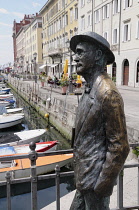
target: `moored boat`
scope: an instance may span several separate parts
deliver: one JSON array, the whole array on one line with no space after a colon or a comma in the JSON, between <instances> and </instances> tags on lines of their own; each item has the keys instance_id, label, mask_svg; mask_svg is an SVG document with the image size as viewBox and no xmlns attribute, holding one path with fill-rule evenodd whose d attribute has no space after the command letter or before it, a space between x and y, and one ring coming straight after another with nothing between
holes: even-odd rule
<instances>
[{"instance_id":1,"label":"moored boat","mask_svg":"<svg viewBox=\"0 0 139 210\"><path fill-rule=\"evenodd\" d=\"M0 181L5 181L5 176L7 171L10 171L11 173L11 177L14 179L16 179L30 176L30 160L28 159L19 159L10 161L6 162L3 162L5 161L0 162ZM73 157L73 154L64 154L60 155L55 155L39 157L38 158L36 161L36 173L37 175L44 174L51 172L55 170L56 165L59 165L60 168L71 162ZM11 155L14 157L16 154ZM3 157L5 156L0 156Z\"/></svg>"},{"instance_id":2,"label":"moored boat","mask_svg":"<svg viewBox=\"0 0 139 210\"><path fill-rule=\"evenodd\" d=\"M3 94L9 94L9 93L11 89L12 88L4 88L0 87L0 95Z\"/></svg>"},{"instance_id":3,"label":"moored boat","mask_svg":"<svg viewBox=\"0 0 139 210\"><path fill-rule=\"evenodd\" d=\"M3 134L3 136L1 133L0 138L0 145L5 145L5 144L9 145L13 146L11 145L16 145L27 144L31 142L39 142L44 134L46 133L46 129L35 129L33 130L26 130L18 132L12 133Z\"/></svg>"},{"instance_id":4,"label":"moored boat","mask_svg":"<svg viewBox=\"0 0 139 210\"><path fill-rule=\"evenodd\" d=\"M10 102L9 101L1 100L0 98L0 106L5 106L6 107L10 105Z\"/></svg>"},{"instance_id":5,"label":"moored boat","mask_svg":"<svg viewBox=\"0 0 139 210\"><path fill-rule=\"evenodd\" d=\"M11 127L21 123L24 118L24 114L22 113L18 113L20 114L6 114L0 115L0 129L5 128Z\"/></svg>"},{"instance_id":6,"label":"moored boat","mask_svg":"<svg viewBox=\"0 0 139 210\"><path fill-rule=\"evenodd\" d=\"M13 99L13 94L9 93L10 94L2 94L0 95L0 99Z\"/></svg>"},{"instance_id":7,"label":"moored boat","mask_svg":"<svg viewBox=\"0 0 139 210\"><path fill-rule=\"evenodd\" d=\"M26 154L24 153L29 153L30 151L29 144L22 144L24 145L19 145L11 146L3 145L1 146L0 144L0 154L1 156L4 155L21 154L22 153ZM46 142L42 142L36 143L36 149L35 147L36 152L44 152L50 150L48 151L52 151L56 150L56 147L58 143L58 141L50 141Z\"/></svg>"}]
</instances>

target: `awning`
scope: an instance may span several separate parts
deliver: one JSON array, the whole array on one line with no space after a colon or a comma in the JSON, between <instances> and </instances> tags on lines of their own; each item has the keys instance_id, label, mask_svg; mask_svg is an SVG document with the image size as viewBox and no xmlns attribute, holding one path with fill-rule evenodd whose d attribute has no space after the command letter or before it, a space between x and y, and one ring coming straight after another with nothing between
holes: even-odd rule
<instances>
[{"instance_id":1,"label":"awning","mask_svg":"<svg viewBox=\"0 0 139 210\"><path fill-rule=\"evenodd\" d=\"M46 64L41 66L40 65L39 69L44 69L42 68L46 67Z\"/></svg>"},{"instance_id":2,"label":"awning","mask_svg":"<svg viewBox=\"0 0 139 210\"><path fill-rule=\"evenodd\" d=\"M57 66L59 64L52 64L51 66L52 68Z\"/></svg>"}]
</instances>

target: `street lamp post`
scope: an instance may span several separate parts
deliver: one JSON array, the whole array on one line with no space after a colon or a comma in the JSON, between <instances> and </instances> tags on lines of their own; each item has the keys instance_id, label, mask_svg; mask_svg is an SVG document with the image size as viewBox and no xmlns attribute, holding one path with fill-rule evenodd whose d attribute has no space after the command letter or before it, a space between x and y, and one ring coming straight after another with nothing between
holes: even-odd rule
<instances>
[{"instance_id":1,"label":"street lamp post","mask_svg":"<svg viewBox=\"0 0 139 210\"><path fill-rule=\"evenodd\" d=\"M21 72L23 76L23 65L24 57L22 56L20 56L21 63L20 68L21 66L21 71L20 74Z\"/></svg>"},{"instance_id":2,"label":"street lamp post","mask_svg":"<svg viewBox=\"0 0 139 210\"><path fill-rule=\"evenodd\" d=\"M37 53L34 53L33 56L34 69L35 79L35 83L37 83L37 72L36 63Z\"/></svg>"},{"instance_id":3,"label":"street lamp post","mask_svg":"<svg viewBox=\"0 0 139 210\"><path fill-rule=\"evenodd\" d=\"M68 50L70 54L70 68L69 81L69 93L73 93L73 89L72 78L72 52L70 48L70 43L68 39L67 42L66 42Z\"/></svg>"}]
</instances>

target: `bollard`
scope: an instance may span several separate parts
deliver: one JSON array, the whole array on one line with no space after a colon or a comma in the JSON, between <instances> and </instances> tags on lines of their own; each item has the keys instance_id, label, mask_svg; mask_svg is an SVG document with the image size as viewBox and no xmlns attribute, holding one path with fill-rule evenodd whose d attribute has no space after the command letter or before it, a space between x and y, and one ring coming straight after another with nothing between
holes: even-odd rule
<instances>
[{"instance_id":1,"label":"bollard","mask_svg":"<svg viewBox=\"0 0 139 210\"><path fill-rule=\"evenodd\" d=\"M118 177L117 192L117 207L120 209L124 208L123 207L123 180L124 170L122 170L119 175Z\"/></svg>"},{"instance_id":2,"label":"bollard","mask_svg":"<svg viewBox=\"0 0 139 210\"><path fill-rule=\"evenodd\" d=\"M6 176L5 176L7 183L7 210L11 210L11 182L10 184L11 180L11 175L9 171L7 173L6 171Z\"/></svg>"},{"instance_id":3,"label":"bollard","mask_svg":"<svg viewBox=\"0 0 139 210\"><path fill-rule=\"evenodd\" d=\"M36 144L33 142L31 142L29 146L31 151L29 153L29 158L31 162L31 209L33 210L37 210L37 183L36 168L36 161L38 157L36 150L35 152Z\"/></svg>"},{"instance_id":4,"label":"bollard","mask_svg":"<svg viewBox=\"0 0 139 210\"><path fill-rule=\"evenodd\" d=\"M56 165L55 169L56 175L56 180L55 178L56 186L56 210L60 210L60 169L59 165Z\"/></svg>"}]
</instances>

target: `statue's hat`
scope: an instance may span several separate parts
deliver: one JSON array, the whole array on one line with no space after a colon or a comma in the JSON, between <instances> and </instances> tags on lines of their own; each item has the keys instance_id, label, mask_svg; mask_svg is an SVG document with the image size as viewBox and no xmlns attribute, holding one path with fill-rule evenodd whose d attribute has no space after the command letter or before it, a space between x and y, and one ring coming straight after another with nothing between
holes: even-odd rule
<instances>
[{"instance_id":1,"label":"statue's hat","mask_svg":"<svg viewBox=\"0 0 139 210\"><path fill-rule=\"evenodd\" d=\"M110 64L111 64L115 61L115 57L113 53L110 49L110 45L106 39L100 35L94 32L87 32L85 33L73 36L70 41L70 47L73 52L76 52L76 46L81 42L89 42L91 44L97 45L101 48L102 46L102 52L103 50L106 54L107 58L107 65Z\"/></svg>"}]
</instances>

